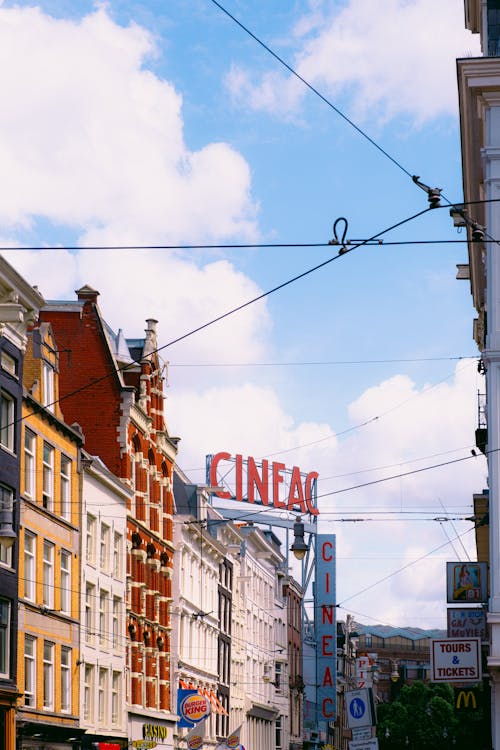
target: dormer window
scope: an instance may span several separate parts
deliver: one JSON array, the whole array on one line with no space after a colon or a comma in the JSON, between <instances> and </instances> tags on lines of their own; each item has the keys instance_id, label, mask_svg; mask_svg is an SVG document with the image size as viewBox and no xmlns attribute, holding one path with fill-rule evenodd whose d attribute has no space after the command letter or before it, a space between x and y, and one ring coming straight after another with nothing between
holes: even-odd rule
<instances>
[{"instance_id":1,"label":"dormer window","mask_svg":"<svg viewBox=\"0 0 500 750\"><path fill-rule=\"evenodd\" d=\"M54 368L47 362L43 362L43 387L42 396L43 400L42 402L44 406L53 412L54 410L55 393L54 386Z\"/></svg>"}]
</instances>

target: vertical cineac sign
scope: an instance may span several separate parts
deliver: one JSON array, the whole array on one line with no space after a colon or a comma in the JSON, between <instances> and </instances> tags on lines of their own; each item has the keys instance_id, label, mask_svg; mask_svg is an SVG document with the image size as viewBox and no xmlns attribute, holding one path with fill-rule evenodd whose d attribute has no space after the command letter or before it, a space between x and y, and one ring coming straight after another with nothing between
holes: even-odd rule
<instances>
[{"instance_id":1,"label":"vertical cineac sign","mask_svg":"<svg viewBox=\"0 0 500 750\"><path fill-rule=\"evenodd\" d=\"M336 578L336 540L335 535L324 535L318 534L316 543L314 602L315 608L317 707L318 723L333 722L336 718Z\"/></svg>"}]
</instances>

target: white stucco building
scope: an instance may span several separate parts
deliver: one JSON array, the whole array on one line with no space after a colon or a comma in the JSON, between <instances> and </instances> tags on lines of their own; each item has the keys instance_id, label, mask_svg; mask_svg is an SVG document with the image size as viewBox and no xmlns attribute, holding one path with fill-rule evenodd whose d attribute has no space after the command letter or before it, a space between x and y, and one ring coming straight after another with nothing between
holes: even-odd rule
<instances>
[{"instance_id":1,"label":"white stucco building","mask_svg":"<svg viewBox=\"0 0 500 750\"><path fill-rule=\"evenodd\" d=\"M474 338L481 353L481 360L486 376L487 439L484 448L488 460L489 490L489 506L490 592L487 615L489 628L490 644L487 664L491 689L492 711L492 746L500 749L500 460L500 257L498 243L500 236L500 203L496 202L500 197L500 57L500 9L497 2L482 0L465 0L465 15L467 28L480 35L483 57L457 60L462 146L463 179L467 229L469 244L469 265L461 267L459 277L470 278L472 296L477 315L474 325Z\"/></svg>"},{"instance_id":2,"label":"white stucco building","mask_svg":"<svg viewBox=\"0 0 500 750\"><path fill-rule=\"evenodd\" d=\"M128 743L126 702L127 688L125 621L126 593L126 525L127 501L133 493L110 472L99 458L84 454L82 461L82 544L81 597L80 700L81 727L86 730L85 741L89 749L96 742L114 743L121 747L127 747Z\"/></svg>"}]
</instances>

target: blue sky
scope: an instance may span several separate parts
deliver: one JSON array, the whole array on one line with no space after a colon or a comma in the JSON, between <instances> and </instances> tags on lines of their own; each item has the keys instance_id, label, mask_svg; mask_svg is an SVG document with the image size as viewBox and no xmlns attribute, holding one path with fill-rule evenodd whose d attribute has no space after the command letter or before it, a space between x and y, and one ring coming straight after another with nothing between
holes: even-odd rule
<instances>
[{"instance_id":1,"label":"blue sky","mask_svg":"<svg viewBox=\"0 0 500 750\"><path fill-rule=\"evenodd\" d=\"M0 124L0 163L4 177L0 215L0 246L220 244L215 250L5 252L7 259L48 298L73 298L74 290L86 282L101 291L100 306L109 323L130 337L141 335L146 317L158 317L161 345L337 254L331 247L226 249L223 245L253 243L327 243L337 217L348 218L348 238L367 238L427 208L426 197L404 170L441 189L450 201L461 201L460 145L455 68L455 57L479 54L478 40L465 31L461 0L386 0L268 2L228 0L224 6L393 157L399 167L280 65L210 0L88 3L73 2L0 2L0 85L5 109ZM197 481L203 481L204 454L221 450L259 456L282 452L286 461L320 473L320 495L372 479L470 455L474 436L477 391L483 387L475 363L456 359L476 354L472 336L473 311L468 283L455 280L456 264L467 262L466 244L374 245L353 251L249 308L163 352L169 361L168 416L170 431L182 437L179 464ZM428 517L471 515L471 495L485 486L485 463L480 458L323 499L323 531L337 532L339 543L339 601L352 600L352 612L364 622L444 627L444 561L466 555L460 541L447 544L457 533L472 551L471 523L409 520L401 511L426 511ZM429 213L384 236L387 241L461 240L444 208ZM333 521L354 511L377 520L353 524ZM441 545L445 546L397 575L390 574ZM360 590L386 576L388 581L357 597Z\"/></svg>"}]
</instances>

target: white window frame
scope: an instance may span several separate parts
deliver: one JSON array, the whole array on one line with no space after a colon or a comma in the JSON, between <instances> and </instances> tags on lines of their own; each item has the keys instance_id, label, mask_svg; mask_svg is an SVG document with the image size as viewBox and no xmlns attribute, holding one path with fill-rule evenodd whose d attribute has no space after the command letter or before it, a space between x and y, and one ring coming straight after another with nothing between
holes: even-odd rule
<instances>
[{"instance_id":1,"label":"white window frame","mask_svg":"<svg viewBox=\"0 0 500 750\"><path fill-rule=\"evenodd\" d=\"M98 677L98 714L97 718L99 726L106 723L107 711L108 677L108 669L100 667Z\"/></svg>"},{"instance_id":2,"label":"white window frame","mask_svg":"<svg viewBox=\"0 0 500 750\"><path fill-rule=\"evenodd\" d=\"M122 599L119 597L113 595L113 607L112 616L113 620L112 625L112 642L113 648L117 649L120 645L121 626L121 619Z\"/></svg>"},{"instance_id":3,"label":"white window frame","mask_svg":"<svg viewBox=\"0 0 500 750\"><path fill-rule=\"evenodd\" d=\"M36 536L25 528L24 533L24 598L29 601L33 602L36 601L36 552L37 538Z\"/></svg>"},{"instance_id":4,"label":"white window frame","mask_svg":"<svg viewBox=\"0 0 500 750\"><path fill-rule=\"evenodd\" d=\"M60 472L60 516L66 520L71 520L71 479L72 461L66 455L61 455Z\"/></svg>"},{"instance_id":5,"label":"white window frame","mask_svg":"<svg viewBox=\"0 0 500 750\"><path fill-rule=\"evenodd\" d=\"M0 367L6 372L17 379L18 377L18 360L12 355L2 349L0 355Z\"/></svg>"},{"instance_id":6,"label":"white window frame","mask_svg":"<svg viewBox=\"0 0 500 750\"><path fill-rule=\"evenodd\" d=\"M87 514L86 521L86 561L91 564L95 564L96 558L96 538L97 518L91 514Z\"/></svg>"},{"instance_id":7,"label":"white window frame","mask_svg":"<svg viewBox=\"0 0 500 750\"><path fill-rule=\"evenodd\" d=\"M96 588L94 584L87 582L85 592L85 638L87 642L92 642L94 635L94 624L95 594Z\"/></svg>"},{"instance_id":8,"label":"white window frame","mask_svg":"<svg viewBox=\"0 0 500 750\"><path fill-rule=\"evenodd\" d=\"M70 615L71 613L71 568L72 556L70 552L62 549L60 552L60 609L62 613Z\"/></svg>"},{"instance_id":9,"label":"white window frame","mask_svg":"<svg viewBox=\"0 0 500 750\"><path fill-rule=\"evenodd\" d=\"M49 443L44 443L43 450L43 468L42 472L43 476L42 491L42 504L44 508L50 511L54 511L54 449Z\"/></svg>"},{"instance_id":10,"label":"white window frame","mask_svg":"<svg viewBox=\"0 0 500 750\"><path fill-rule=\"evenodd\" d=\"M15 400L10 394L1 389L0 394L0 446L12 453L15 453Z\"/></svg>"},{"instance_id":11,"label":"white window frame","mask_svg":"<svg viewBox=\"0 0 500 750\"><path fill-rule=\"evenodd\" d=\"M99 641L101 644L105 644L109 638L108 625L109 603L109 591L100 588L99 595Z\"/></svg>"},{"instance_id":12,"label":"white window frame","mask_svg":"<svg viewBox=\"0 0 500 750\"><path fill-rule=\"evenodd\" d=\"M10 674L11 621L12 609L12 601L1 596L0 601L0 677L9 678Z\"/></svg>"},{"instance_id":13,"label":"white window frame","mask_svg":"<svg viewBox=\"0 0 500 750\"><path fill-rule=\"evenodd\" d=\"M43 381L42 398L42 403L49 411L54 412L55 400L55 372L53 367L49 362L43 361L42 368L43 371L42 376Z\"/></svg>"},{"instance_id":14,"label":"white window frame","mask_svg":"<svg viewBox=\"0 0 500 750\"><path fill-rule=\"evenodd\" d=\"M89 664L85 664L84 679L83 713L83 717L85 721L92 721L94 713L94 689L95 669L94 665Z\"/></svg>"},{"instance_id":15,"label":"white window frame","mask_svg":"<svg viewBox=\"0 0 500 750\"><path fill-rule=\"evenodd\" d=\"M112 572L114 577L121 580L122 574L122 550L123 538L121 534L115 531L113 541L113 568Z\"/></svg>"},{"instance_id":16,"label":"white window frame","mask_svg":"<svg viewBox=\"0 0 500 750\"><path fill-rule=\"evenodd\" d=\"M31 635L25 634L24 639L24 705L32 708L36 707L36 656L37 638Z\"/></svg>"},{"instance_id":17,"label":"white window frame","mask_svg":"<svg viewBox=\"0 0 500 750\"><path fill-rule=\"evenodd\" d=\"M46 607L53 610L54 604L54 552L55 548L54 544L44 539L43 546L42 577L43 585L42 603Z\"/></svg>"},{"instance_id":18,"label":"white window frame","mask_svg":"<svg viewBox=\"0 0 500 750\"><path fill-rule=\"evenodd\" d=\"M61 712L66 713L71 713L71 648L62 645L61 650Z\"/></svg>"},{"instance_id":19,"label":"white window frame","mask_svg":"<svg viewBox=\"0 0 500 750\"><path fill-rule=\"evenodd\" d=\"M43 708L46 710L54 710L54 662L55 644L49 641L44 641L43 648Z\"/></svg>"},{"instance_id":20,"label":"white window frame","mask_svg":"<svg viewBox=\"0 0 500 750\"><path fill-rule=\"evenodd\" d=\"M112 685L111 716L111 724L115 727L119 725L120 721L121 692L122 684L122 673L118 671L112 671Z\"/></svg>"},{"instance_id":21,"label":"white window frame","mask_svg":"<svg viewBox=\"0 0 500 750\"><path fill-rule=\"evenodd\" d=\"M100 539L99 562L100 569L104 571L109 571L110 553L110 536L111 530L109 525L101 522L100 531Z\"/></svg>"},{"instance_id":22,"label":"white window frame","mask_svg":"<svg viewBox=\"0 0 500 750\"><path fill-rule=\"evenodd\" d=\"M24 494L31 499L34 500L36 496L36 435L26 428L24 436Z\"/></svg>"}]
</instances>

